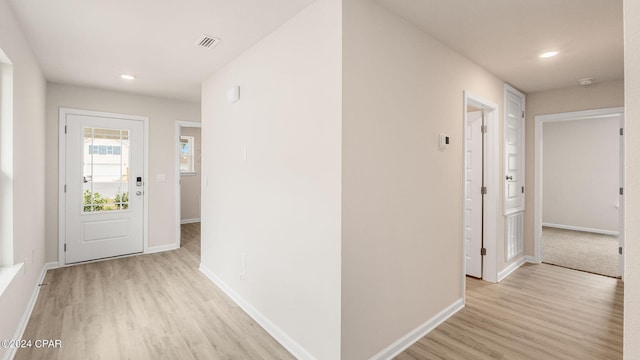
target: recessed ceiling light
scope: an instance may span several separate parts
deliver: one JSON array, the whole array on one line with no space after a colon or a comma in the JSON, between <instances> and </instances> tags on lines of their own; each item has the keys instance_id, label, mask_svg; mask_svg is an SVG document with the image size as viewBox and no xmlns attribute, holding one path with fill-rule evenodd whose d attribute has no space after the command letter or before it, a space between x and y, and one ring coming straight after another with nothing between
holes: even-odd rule
<instances>
[{"instance_id":1,"label":"recessed ceiling light","mask_svg":"<svg viewBox=\"0 0 640 360\"><path fill-rule=\"evenodd\" d=\"M550 58L555 56L558 55L558 51L548 51L550 52L546 52L539 55L540 58Z\"/></svg>"},{"instance_id":2,"label":"recessed ceiling light","mask_svg":"<svg viewBox=\"0 0 640 360\"><path fill-rule=\"evenodd\" d=\"M121 74L121 78L123 79L130 80L134 80L135 78L135 76L128 74Z\"/></svg>"},{"instance_id":3,"label":"recessed ceiling light","mask_svg":"<svg viewBox=\"0 0 640 360\"><path fill-rule=\"evenodd\" d=\"M593 78L581 78L583 79L579 79L578 81L580 85L585 87L589 86L593 84L594 80Z\"/></svg>"}]
</instances>

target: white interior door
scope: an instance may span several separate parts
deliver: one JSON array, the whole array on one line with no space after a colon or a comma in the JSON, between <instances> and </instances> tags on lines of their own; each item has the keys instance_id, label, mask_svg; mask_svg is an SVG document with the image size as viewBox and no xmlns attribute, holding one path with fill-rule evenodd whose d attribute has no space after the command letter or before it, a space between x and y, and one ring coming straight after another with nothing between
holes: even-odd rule
<instances>
[{"instance_id":1,"label":"white interior door","mask_svg":"<svg viewBox=\"0 0 640 360\"><path fill-rule=\"evenodd\" d=\"M464 223L466 274L470 276L482 278L482 257L481 253L482 243L482 226L483 208L481 188L483 185L483 146L482 135L483 116L481 111L467 112L465 136L465 210Z\"/></svg>"},{"instance_id":2,"label":"white interior door","mask_svg":"<svg viewBox=\"0 0 640 360\"><path fill-rule=\"evenodd\" d=\"M507 88L505 92L505 106L506 110L505 119L505 201L504 205L505 209L505 215L516 213L524 210L524 96L515 90Z\"/></svg>"},{"instance_id":3,"label":"white interior door","mask_svg":"<svg viewBox=\"0 0 640 360\"><path fill-rule=\"evenodd\" d=\"M144 121L97 116L65 114L66 131L65 148L65 264L73 263L115 256L142 252L144 248L144 188L143 184L144 164Z\"/></svg>"}]
</instances>

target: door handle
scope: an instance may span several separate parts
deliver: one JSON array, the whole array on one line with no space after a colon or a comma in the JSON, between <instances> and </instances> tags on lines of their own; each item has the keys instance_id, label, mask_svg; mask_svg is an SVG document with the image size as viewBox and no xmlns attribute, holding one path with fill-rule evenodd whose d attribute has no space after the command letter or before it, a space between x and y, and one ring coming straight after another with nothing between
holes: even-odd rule
<instances>
[{"instance_id":1,"label":"door handle","mask_svg":"<svg viewBox=\"0 0 640 360\"><path fill-rule=\"evenodd\" d=\"M506 176L506 180L513 180L513 177L511 176Z\"/></svg>"}]
</instances>

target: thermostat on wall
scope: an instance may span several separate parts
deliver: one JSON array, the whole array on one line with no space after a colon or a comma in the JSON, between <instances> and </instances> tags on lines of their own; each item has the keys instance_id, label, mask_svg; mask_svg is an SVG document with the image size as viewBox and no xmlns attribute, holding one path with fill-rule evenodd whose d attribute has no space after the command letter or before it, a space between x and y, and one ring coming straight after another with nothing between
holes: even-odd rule
<instances>
[{"instance_id":1,"label":"thermostat on wall","mask_svg":"<svg viewBox=\"0 0 640 360\"><path fill-rule=\"evenodd\" d=\"M449 146L450 142L450 138L448 135L444 134L440 133L442 134L439 134L439 148L442 150L447 149Z\"/></svg>"}]
</instances>

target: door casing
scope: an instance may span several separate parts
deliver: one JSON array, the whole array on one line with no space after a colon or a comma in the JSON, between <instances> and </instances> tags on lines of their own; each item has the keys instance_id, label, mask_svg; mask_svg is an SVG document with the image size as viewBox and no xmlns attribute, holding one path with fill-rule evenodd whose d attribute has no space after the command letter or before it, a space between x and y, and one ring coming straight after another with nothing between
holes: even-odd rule
<instances>
[{"instance_id":1,"label":"door casing","mask_svg":"<svg viewBox=\"0 0 640 360\"><path fill-rule=\"evenodd\" d=\"M499 136L500 132L499 109L498 105L474 94L464 90L463 111L465 115L463 119L463 139L466 139L466 110L468 105L478 108L484 109L487 127L484 146L484 181L487 188L487 193L484 198L483 236L486 253L482 262L482 279L494 283L498 281L497 254L498 205L501 195L499 179L500 167ZM461 242L463 247L461 252L463 268L461 280L462 291L465 295L466 284L466 262L464 228L463 220ZM466 183L466 178L463 178L462 217L464 219ZM462 159L463 173L466 166L465 161L466 145L463 145Z\"/></svg>"},{"instance_id":2,"label":"door casing","mask_svg":"<svg viewBox=\"0 0 640 360\"><path fill-rule=\"evenodd\" d=\"M149 173L148 169L149 145L148 136L149 134L148 117L144 116L120 114L69 108L59 108L59 155L58 159L59 163L58 196L59 194L58 223L58 266L71 266L76 264L65 265L64 246L66 238L66 200L64 188L66 180L66 147L65 122L67 115L79 115L141 121L143 122L143 136L144 162L143 179L147 179L143 182L143 191L145 195L143 201L143 239L144 253L148 253L148 191ZM105 259L93 260L96 261L101 261Z\"/></svg>"},{"instance_id":3,"label":"door casing","mask_svg":"<svg viewBox=\"0 0 640 360\"><path fill-rule=\"evenodd\" d=\"M624 107L608 108L543 115L535 116L535 148L534 152L535 156L535 177L534 210L534 255L533 262L541 263L543 259L542 236L542 202L543 180L543 127L544 123L563 121L572 121L597 118L612 117L619 117L622 129L624 126ZM620 202L619 225L619 241L621 247L624 243L624 199L622 198ZM621 276L624 280L623 265L624 256L621 256L619 270ZM624 169L624 152L621 150L619 159L622 170ZM620 187L625 188L623 176L620 181Z\"/></svg>"},{"instance_id":4,"label":"door casing","mask_svg":"<svg viewBox=\"0 0 640 360\"><path fill-rule=\"evenodd\" d=\"M176 202L176 228L175 241L174 245L176 249L180 247L181 237L181 184L180 161L180 143L181 129L184 127L201 128L201 122L187 121L176 121L175 128L175 161L174 159L175 167L175 171L174 171L176 179L175 183L176 185L174 198ZM201 188L204 187L205 179L203 176L201 180L202 181Z\"/></svg>"}]
</instances>

